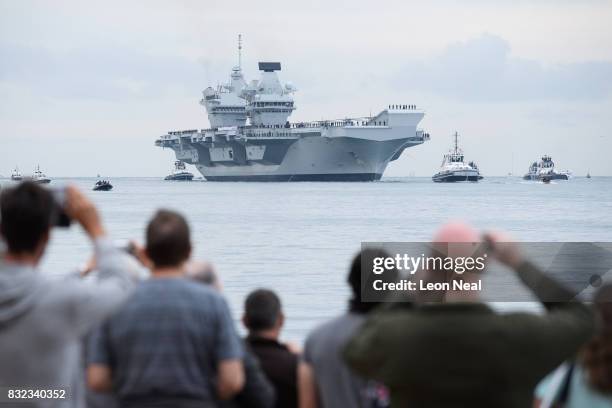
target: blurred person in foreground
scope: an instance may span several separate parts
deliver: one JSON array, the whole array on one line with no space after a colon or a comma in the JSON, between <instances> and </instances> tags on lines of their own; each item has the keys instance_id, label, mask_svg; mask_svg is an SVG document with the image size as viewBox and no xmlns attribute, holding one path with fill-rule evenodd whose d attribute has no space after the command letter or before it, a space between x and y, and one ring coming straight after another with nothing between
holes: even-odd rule
<instances>
[{"instance_id":1,"label":"blurred person in foreground","mask_svg":"<svg viewBox=\"0 0 612 408\"><path fill-rule=\"evenodd\" d=\"M444 294L440 303L427 303L401 313L385 311L372 315L347 345L344 355L350 366L361 375L381 381L390 389L392 407L526 407L532 405L533 391L539 380L578 350L590 337L594 328L593 312L581 303L568 301L576 296L544 274L523 257L516 244L499 240L490 234L485 236L489 255L513 269L525 285L540 299L546 299L553 292L557 294L556 299L567 298L567 302L544 303L548 313L541 315L522 313L498 314L479 299L479 292L458 290ZM449 224L441 229L434 243L476 243L480 241L480 235L469 226L462 224ZM480 278L480 273L466 273L461 276L464 280L474 282Z\"/></svg>"},{"instance_id":2,"label":"blurred person in foreground","mask_svg":"<svg viewBox=\"0 0 612 408\"><path fill-rule=\"evenodd\" d=\"M218 399L224 400L233 397L243 387L244 377L242 361L243 351L233 324L228 306L222 296L213 289L185 277L185 265L191 254L190 230L186 221L179 213L160 209L147 225L145 252L148 264L152 265L151 277L139 284L128 302L92 335L88 356L87 382L92 390L100 392L115 392L121 407L158 407L191 408L215 407Z\"/></svg>"},{"instance_id":3,"label":"blurred person in foreground","mask_svg":"<svg viewBox=\"0 0 612 408\"><path fill-rule=\"evenodd\" d=\"M599 289L594 298L594 303L599 324L598 330L595 334L580 351L576 359L560 367L539 384L536 390L536 407L545 408L554 407L577 408L587 407L592 408L607 408L612 407L612 284L606 284Z\"/></svg>"},{"instance_id":4,"label":"blurred person in foreground","mask_svg":"<svg viewBox=\"0 0 612 408\"><path fill-rule=\"evenodd\" d=\"M91 201L74 187L66 187L64 208L60 209L51 192L31 182L25 182L3 191L0 197L0 233L8 249L0 266L0 387L26 389L66 389L65 399L48 399L28 400L29 406L79 407L84 405L84 391L82 387L81 340L86 333L105 319L125 301L133 289L133 280L129 273L130 268L127 256L113 246L108 238L97 211ZM87 282L72 275L68 278L52 280L37 268L44 254L51 235L51 227L55 225L62 210L73 220L79 223L93 243L98 273Z\"/></svg>"},{"instance_id":5,"label":"blurred person in foreground","mask_svg":"<svg viewBox=\"0 0 612 408\"><path fill-rule=\"evenodd\" d=\"M266 376L256 356L245 346L243 361L245 376L245 382L241 391L228 401L220 401L218 406L226 408L270 408L274 407L275 401L275 391L273 386ZM191 261L186 268L188 277L202 284L209 285L216 290L221 292L223 286L219 277L213 265L209 262L197 261Z\"/></svg>"},{"instance_id":6,"label":"blurred person in foreground","mask_svg":"<svg viewBox=\"0 0 612 408\"><path fill-rule=\"evenodd\" d=\"M364 249L353 260L347 279L352 292L352 296L349 302L349 310L343 314L321 325L313 330L306 339L302 360L299 369L299 388L300 408L330 407L365 408L383 407L388 405L388 392L385 387L373 381L364 379L354 374L342 358L342 350L348 341L365 320L367 315L381 303L362 301L361 286L361 272L362 264L372 264L374 258L381 257L389 257L386 252L376 249Z\"/></svg>"},{"instance_id":7,"label":"blurred person in foreground","mask_svg":"<svg viewBox=\"0 0 612 408\"><path fill-rule=\"evenodd\" d=\"M297 382L298 352L290 345L284 344L279 341L281 331L284 324L284 315L279 297L273 291L266 289L259 289L250 293L245 300L243 322L248 331L246 342L249 348L257 357L266 375L273 385L276 393L276 408L290 408L297 407Z\"/></svg>"}]
</instances>

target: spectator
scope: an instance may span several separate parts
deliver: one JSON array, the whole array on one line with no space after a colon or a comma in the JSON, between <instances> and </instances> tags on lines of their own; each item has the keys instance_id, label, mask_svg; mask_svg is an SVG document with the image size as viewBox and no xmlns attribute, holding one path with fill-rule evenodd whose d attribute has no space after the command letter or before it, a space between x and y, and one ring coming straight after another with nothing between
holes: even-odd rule
<instances>
[{"instance_id":1,"label":"spectator","mask_svg":"<svg viewBox=\"0 0 612 408\"><path fill-rule=\"evenodd\" d=\"M191 253L190 232L185 219L177 213L162 210L157 212L147 227L145 252L152 267L151 278L142 282L128 302L92 336L87 377L89 386L96 391L115 391L122 407L172 407L183 408L216 406L216 399L230 399L243 387L242 349L227 304L215 290L184 277L185 264Z\"/></svg>"},{"instance_id":2,"label":"spectator","mask_svg":"<svg viewBox=\"0 0 612 408\"><path fill-rule=\"evenodd\" d=\"M353 260L347 280L352 290L352 297L349 303L349 310L345 313L318 327L308 336L299 370L299 386L300 408L333 407L359 408L388 406L387 390L381 385L373 381L368 381L355 375L348 367L342 358L341 353L345 345L359 327L363 324L366 315L372 311L379 303L362 301L361 294L361 269L362 261L371 263L375 257L388 257L382 250L368 249L359 253Z\"/></svg>"},{"instance_id":3,"label":"spectator","mask_svg":"<svg viewBox=\"0 0 612 408\"><path fill-rule=\"evenodd\" d=\"M84 405L84 391L81 385L81 339L90 329L99 324L124 302L133 289L133 282L127 271L126 256L114 248L107 236L94 205L74 187L66 188L64 210L72 219L80 224L93 243L99 272L94 280L84 281L73 276L63 280L51 280L37 269L51 236L51 228L59 217L59 208L50 192L31 182L24 182L15 187L4 190L0 198L0 233L8 248L0 267L0 385L5 391L7 387L23 389L66 389L66 399L28 401L30 406L79 407Z\"/></svg>"},{"instance_id":4,"label":"spectator","mask_svg":"<svg viewBox=\"0 0 612 408\"><path fill-rule=\"evenodd\" d=\"M597 309L600 325L599 330L596 334L582 349L578 356L577 361L566 364L562 366L540 383L536 391L536 406L547 408L555 406L561 406L567 408L608 408L612 406L612 284L607 284L599 289L595 296L594 303Z\"/></svg>"},{"instance_id":5,"label":"spectator","mask_svg":"<svg viewBox=\"0 0 612 408\"><path fill-rule=\"evenodd\" d=\"M549 312L544 315L517 313L499 315L475 297L474 291L469 293L456 292L444 297L441 304L424 304L412 310L398 311L382 311L370 317L348 344L344 354L350 366L361 375L381 381L390 388L392 406L443 407L455 406L476 407L526 407L531 405L534 388L540 379L574 353L591 335L594 325L591 310L578 302L544 303ZM488 234L489 253L513 269L521 280L542 300L553 290L569 301L574 295L542 273L532 264L524 259L515 244L502 242ZM468 242L473 242L479 236L467 226L454 224L443 228L440 236L474 236ZM475 279L466 271L463 279Z\"/></svg>"},{"instance_id":6,"label":"spectator","mask_svg":"<svg viewBox=\"0 0 612 408\"><path fill-rule=\"evenodd\" d=\"M227 408L233 407L248 408L270 408L274 407L275 401L275 394L274 387L267 378L261 367L257 358L246 346L243 360L245 375L245 383L243 388L232 400L220 402L220 406ZM187 275L196 281L210 286L220 292L222 289L222 285L213 265L207 262L193 261L187 265Z\"/></svg>"},{"instance_id":7,"label":"spectator","mask_svg":"<svg viewBox=\"0 0 612 408\"><path fill-rule=\"evenodd\" d=\"M249 294L245 302L245 310L243 318L243 322L248 330L246 341L249 347L258 358L265 373L274 386L277 398L276 407L288 408L297 407L297 371L298 355L286 345L279 342L280 333L284 322L284 316L282 312L280 299L272 290L260 289Z\"/></svg>"}]
</instances>

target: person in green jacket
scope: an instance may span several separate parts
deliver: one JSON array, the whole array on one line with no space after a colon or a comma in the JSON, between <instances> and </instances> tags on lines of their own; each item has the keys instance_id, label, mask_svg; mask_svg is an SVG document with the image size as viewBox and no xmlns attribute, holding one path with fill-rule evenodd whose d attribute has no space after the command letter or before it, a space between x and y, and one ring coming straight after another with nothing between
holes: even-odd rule
<instances>
[{"instance_id":1,"label":"person in green jacket","mask_svg":"<svg viewBox=\"0 0 612 408\"><path fill-rule=\"evenodd\" d=\"M591 309L578 302L544 302L547 313L541 315L525 313L498 314L478 298L478 291L448 293L441 303L423 303L411 309L388 306L374 313L347 344L344 350L344 357L351 368L359 375L382 382L391 390L391 407L528 407L532 404L534 388L541 379L572 355L589 339L594 330L594 319ZM509 242L501 242L492 235L484 235L489 254L515 271L519 278L540 300L549 298L551 291L555 292L555 299L573 299L575 295L542 273L535 265L524 259L517 245ZM451 225L440 236L478 237L469 226ZM476 279L465 273L463 279Z\"/></svg>"}]
</instances>

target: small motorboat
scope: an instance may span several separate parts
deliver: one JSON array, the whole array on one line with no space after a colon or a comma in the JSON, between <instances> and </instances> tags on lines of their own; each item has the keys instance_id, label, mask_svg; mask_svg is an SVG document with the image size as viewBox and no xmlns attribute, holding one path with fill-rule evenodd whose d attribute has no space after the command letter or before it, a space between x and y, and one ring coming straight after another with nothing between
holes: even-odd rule
<instances>
[{"instance_id":1,"label":"small motorboat","mask_svg":"<svg viewBox=\"0 0 612 408\"><path fill-rule=\"evenodd\" d=\"M105 180L100 180L98 181L97 181L93 188L93 191L109 191L113 189L112 185L109 181Z\"/></svg>"}]
</instances>

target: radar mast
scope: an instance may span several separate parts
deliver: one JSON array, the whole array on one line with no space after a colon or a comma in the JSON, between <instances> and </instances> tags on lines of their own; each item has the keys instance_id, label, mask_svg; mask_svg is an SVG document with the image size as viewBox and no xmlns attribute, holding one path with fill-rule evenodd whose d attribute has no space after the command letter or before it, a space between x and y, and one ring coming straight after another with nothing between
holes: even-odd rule
<instances>
[{"instance_id":1,"label":"radar mast","mask_svg":"<svg viewBox=\"0 0 612 408\"><path fill-rule=\"evenodd\" d=\"M455 154L459 153L458 152L458 132L456 131L454 135L455 139Z\"/></svg>"},{"instance_id":2,"label":"radar mast","mask_svg":"<svg viewBox=\"0 0 612 408\"><path fill-rule=\"evenodd\" d=\"M241 34L238 34L238 68L241 69L241 53L242 47Z\"/></svg>"}]
</instances>

